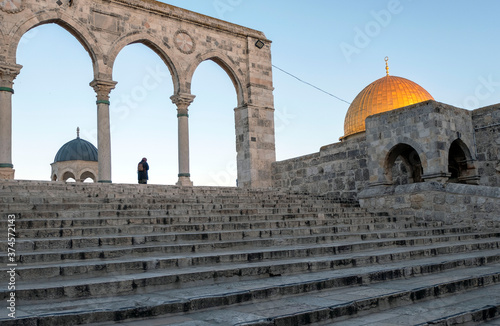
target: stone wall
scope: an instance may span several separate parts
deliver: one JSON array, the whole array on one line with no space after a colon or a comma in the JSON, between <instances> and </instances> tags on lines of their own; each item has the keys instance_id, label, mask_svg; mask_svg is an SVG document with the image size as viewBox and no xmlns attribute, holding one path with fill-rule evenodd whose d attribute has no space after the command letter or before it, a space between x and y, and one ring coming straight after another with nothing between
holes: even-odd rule
<instances>
[{"instance_id":1,"label":"stone wall","mask_svg":"<svg viewBox=\"0 0 500 326\"><path fill-rule=\"evenodd\" d=\"M407 185L393 186L383 186L369 187L358 194L360 205L372 211L383 211L395 214L406 214L413 215L425 221L441 221L448 225L469 224L474 227L480 229L495 227L500 227L500 188L472 185L448 183L444 185L436 182L425 182Z\"/></svg>"},{"instance_id":2,"label":"stone wall","mask_svg":"<svg viewBox=\"0 0 500 326\"><path fill-rule=\"evenodd\" d=\"M391 165L388 161L389 154L400 144L409 145L415 150L419 158L424 180L442 179L447 180L449 175L448 166L448 157L452 142L458 139L469 149L473 146L473 135L471 121L471 112L431 100L391 111L370 116L366 120L366 138L368 145L368 164L370 171L370 183L375 184L394 184L388 170Z\"/></svg>"},{"instance_id":3,"label":"stone wall","mask_svg":"<svg viewBox=\"0 0 500 326\"><path fill-rule=\"evenodd\" d=\"M366 155L367 146L363 138L357 138L342 142L328 145L321 148L319 152L304 156L274 163L273 166L273 183L275 187L283 187L290 188L294 191L311 193L328 194L339 198L350 199L356 198L358 192L366 186L369 178L367 166Z\"/></svg>"},{"instance_id":4,"label":"stone wall","mask_svg":"<svg viewBox=\"0 0 500 326\"><path fill-rule=\"evenodd\" d=\"M475 148L477 159L478 172L480 176L480 184L483 184L498 187L500 186L500 103L473 111L472 116L475 133Z\"/></svg>"},{"instance_id":5,"label":"stone wall","mask_svg":"<svg viewBox=\"0 0 500 326\"><path fill-rule=\"evenodd\" d=\"M418 154L424 181L439 181L443 183L449 181L449 160L452 143L460 142L469 170L462 171L463 182L476 181L479 176L479 185L500 187L500 104L472 111L462 109L434 101L428 101L422 103L371 116L366 119L367 132L352 138L348 138L342 142L324 146L316 153L279 162L273 163L273 183L275 187L286 187L296 191L333 195L342 198L357 198L357 193L369 185L388 185L412 183L414 179L408 178L408 168L397 158L394 163L389 160L395 148L401 144L409 145Z\"/></svg>"}]
</instances>

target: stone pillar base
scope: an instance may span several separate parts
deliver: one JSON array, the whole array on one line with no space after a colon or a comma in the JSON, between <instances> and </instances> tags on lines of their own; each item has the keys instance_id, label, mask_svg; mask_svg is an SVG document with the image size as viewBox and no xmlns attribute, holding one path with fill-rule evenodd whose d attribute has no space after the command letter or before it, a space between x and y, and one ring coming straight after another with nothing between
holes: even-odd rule
<instances>
[{"instance_id":1,"label":"stone pillar base","mask_svg":"<svg viewBox=\"0 0 500 326\"><path fill-rule=\"evenodd\" d=\"M14 178L15 171L13 168L7 167L3 167L1 168L0 169L0 179L2 179L13 180Z\"/></svg>"},{"instance_id":2,"label":"stone pillar base","mask_svg":"<svg viewBox=\"0 0 500 326\"><path fill-rule=\"evenodd\" d=\"M177 183L175 184L178 186L192 187L193 186L193 182L189 179L191 178L187 176L179 176L179 179Z\"/></svg>"},{"instance_id":3,"label":"stone pillar base","mask_svg":"<svg viewBox=\"0 0 500 326\"><path fill-rule=\"evenodd\" d=\"M446 173L437 173L433 174L423 175L422 177L425 182L435 182L439 183L444 184L448 181L451 175L452 174Z\"/></svg>"}]
</instances>

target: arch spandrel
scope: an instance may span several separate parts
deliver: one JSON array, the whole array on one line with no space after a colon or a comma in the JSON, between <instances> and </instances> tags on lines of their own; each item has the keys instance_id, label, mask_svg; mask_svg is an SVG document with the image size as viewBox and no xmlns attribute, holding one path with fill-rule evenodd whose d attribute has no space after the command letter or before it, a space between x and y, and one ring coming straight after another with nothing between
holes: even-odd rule
<instances>
[{"instance_id":1,"label":"arch spandrel","mask_svg":"<svg viewBox=\"0 0 500 326\"><path fill-rule=\"evenodd\" d=\"M210 60L214 62L218 65L226 72L233 84L235 88L237 95L237 107L241 106L247 102L247 98L244 93L241 80L244 79L241 73L239 74L236 72L240 69L233 64L231 59L226 55L218 51L211 50L203 54L197 55L195 60L191 62L186 71L184 75L184 79L181 83L185 88L185 92L190 94L191 92L192 79L195 72L201 63L205 61Z\"/></svg>"},{"instance_id":2,"label":"arch spandrel","mask_svg":"<svg viewBox=\"0 0 500 326\"><path fill-rule=\"evenodd\" d=\"M15 61L20 40L25 33L34 28L43 25L53 23L63 28L76 38L90 56L93 66L94 76L98 76L100 72L103 59L101 47L98 44L96 37L89 32L88 28L65 13L60 11L49 10L39 14L33 15L18 22L10 31L7 36L8 47L7 52L7 56Z\"/></svg>"},{"instance_id":3,"label":"arch spandrel","mask_svg":"<svg viewBox=\"0 0 500 326\"><path fill-rule=\"evenodd\" d=\"M180 81L177 65L172 59L173 56L168 53L169 51L166 47L162 46L162 42L154 37L153 35L146 33L142 33L132 32L116 40L111 46L109 51L106 56L107 60L107 65L113 69L117 56L127 45L134 44L143 44L149 48L158 55L168 68L172 77L172 81L174 86L174 94L178 93L180 88Z\"/></svg>"}]
</instances>

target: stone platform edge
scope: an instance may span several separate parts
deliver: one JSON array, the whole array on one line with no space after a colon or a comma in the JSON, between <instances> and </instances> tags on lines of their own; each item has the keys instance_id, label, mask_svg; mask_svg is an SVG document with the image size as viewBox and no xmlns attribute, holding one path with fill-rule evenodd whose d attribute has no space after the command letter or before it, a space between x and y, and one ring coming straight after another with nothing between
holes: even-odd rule
<instances>
[{"instance_id":1,"label":"stone platform edge","mask_svg":"<svg viewBox=\"0 0 500 326\"><path fill-rule=\"evenodd\" d=\"M493 228L500 228L500 187L492 187L462 184L443 184L432 182L424 182L405 185L391 186L380 185L364 189L358 195L360 206L371 211L385 211L396 214L411 214L425 221L441 221L449 225L468 224L480 229Z\"/></svg>"}]
</instances>

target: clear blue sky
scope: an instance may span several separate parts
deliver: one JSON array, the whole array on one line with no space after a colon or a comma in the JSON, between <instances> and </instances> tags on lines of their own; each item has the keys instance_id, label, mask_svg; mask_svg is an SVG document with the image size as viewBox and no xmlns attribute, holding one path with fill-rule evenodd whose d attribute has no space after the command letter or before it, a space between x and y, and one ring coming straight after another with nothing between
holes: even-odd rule
<instances>
[{"instance_id":1,"label":"clear blue sky","mask_svg":"<svg viewBox=\"0 0 500 326\"><path fill-rule=\"evenodd\" d=\"M384 57L388 55L391 75L405 77L421 85L438 101L469 109L500 103L500 25L498 21L500 2L495 0L468 1L460 0L363 0L311 0L173 0L164 2L261 31L272 41L272 56L273 64L320 88L349 102L368 84L385 75ZM75 138L77 125L82 129L81 137L97 145L95 93L88 83L93 79L91 61L85 50L68 32L56 25L45 25L36 28L26 34L17 50L18 63L24 66L14 85L13 110L13 161L18 179L50 180L50 166L58 149L65 143ZM177 181L177 121L175 107L168 98L174 93L167 69L155 53L144 45L129 45L119 54L113 77L118 84L111 94L112 154L113 181L119 183L136 183L136 163L145 155L151 164L150 183L173 184ZM191 178L195 185L234 185L236 177L236 159L233 109L236 105L236 95L229 79L219 67L211 62L204 62L195 74L192 93L197 96L190 108ZM273 69L277 161L317 152L321 146L336 142L343 133L343 120L349 105ZM145 76L153 70L161 82L145 94L138 92ZM123 102L122 98L136 92L133 104Z\"/></svg>"}]
</instances>

